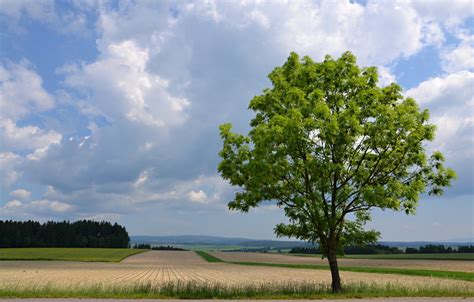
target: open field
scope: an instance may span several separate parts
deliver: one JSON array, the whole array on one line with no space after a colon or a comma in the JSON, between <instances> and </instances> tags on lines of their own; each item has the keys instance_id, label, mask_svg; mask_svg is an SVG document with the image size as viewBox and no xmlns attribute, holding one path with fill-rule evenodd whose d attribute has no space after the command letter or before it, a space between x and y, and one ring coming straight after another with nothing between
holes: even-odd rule
<instances>
[{"instance_id":1,"label":"open field","mask_svg":"<svg viewBox=\"0 0 474 302\"><path fill-rule=\"evenodd\" d=\"M275 267L245 266L226 263L209 263L194 252L178 251L151 251L131 256L119 263L47 261L0 261L0 296L10 296L29 297L36 296L53 297L76 296L115 297L124 296L150 297L173 296L172 293L201 297L229 297L222 293L239 295L245 297L255 295L260 291L268 296L272 293L294 292L320 294L328 292L331 278L329 270L297 269ZM394 296L413 295L429 295L435 293L437 295L474 296L474 283L467 281L387 274L374 274L342 271L341 275L348 289L355 293L365 292L365 296L385 294ZM236 293L237 289L243 292Z\"/></svg>"},{"instance_id":2,"label":"open field","mask_svg":"<svg viewBox=\"0 0 474 302\"><path fill-rule=\"evenodd\" d=\"M0 248L0 260L56 260L79 261L104 262L118 262L129 256L146 251L146 250L133 249L107 248Z\"/></svg>"},{"instance_id":3,"label":"open field","mask_svg":"<svg viewBox=\"0 0 474 302\"><path fill-rule=\"evenodd\" d=\"M410 259L358 259L340 258L338 261L340 267L388 268L410 269L433 270L452 271L474 273L474 262L461 260L444 260ZM283 254L257 253L223 252L210 252L210 254L225 261L234 262L246 262L265 263L286 264L309 265L315 265L328 266L327 259L323 259L314 257L300 256L291 256Z\"/></svg>"}]
</instances>

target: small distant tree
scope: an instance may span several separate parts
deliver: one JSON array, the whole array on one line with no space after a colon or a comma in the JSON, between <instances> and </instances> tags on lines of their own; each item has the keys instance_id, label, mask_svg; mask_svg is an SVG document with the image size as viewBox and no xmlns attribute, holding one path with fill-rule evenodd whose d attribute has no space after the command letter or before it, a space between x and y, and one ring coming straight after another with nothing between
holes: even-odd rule
<instances>
[{"instance_id":1,"label":"small distant tree","mask_svg":"<svg viewBox=\"0 0 474 302\"><path fill-rule=\"evenodd\" d=\"M373 243L378 239L379 233L373 230L365 230L364 226L370 219L370 210L374 208L387 209L414 214L420 194L425 193L439 195L455 176L455 172L443 166L444 157L439 151L427 156L425 142L434 140L435 126L429 123L429 111L420 109L414 99L403 97L401 86L394 84L381 88L377 84L378 78L376 67L358 68L354 55L347 51L336 61L328 55L321 64L305 56L301 61L296 53L292 53L284 65L273 70L269 76L273 86L251 100L249 108L257 113L250 123L251 129L247 136L231 132L231 124L220 125L220 134L223 141L223 147L219 154L222 159L218 167L219 173L233 185L240 188L232 201L228 203L229 208L246 212L264 202L275 202L285 213L289 220L288 224L281 223L274 228L277 235L297 238L319 244L323 253L328 259L331 271L333 292L340 292L341 286L337 258L345 246Z\"/></svg>"}]
</instances>

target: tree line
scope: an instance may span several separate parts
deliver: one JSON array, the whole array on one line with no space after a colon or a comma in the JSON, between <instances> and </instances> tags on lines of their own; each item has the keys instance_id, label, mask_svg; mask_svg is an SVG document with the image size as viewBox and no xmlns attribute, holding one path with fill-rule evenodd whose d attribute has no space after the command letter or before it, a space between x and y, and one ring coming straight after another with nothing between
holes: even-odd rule
<instances>
[{"instance_id":1,"label":"tree line","mask_svg":"<svg viewBox=\"0 0 474 302\"><path fill-rule=\"evenodd\" d=\"M344 249L344 254L350 255L353 254L399 254L404 252L396 247L391 247L383 245L377 244L376 245L354 246L346 246ZM323 252L320 247L295 247L289 251L289 253L308 254L322 254Z\"/></svg>"},{"instance_id":2,"label":"tree line","mask_svg":"<svg viewBox=\"0 0 474 302\"><path fill-rule=\"evenodd\" d=\"M176 251L187 251L189 250L185 249L168 245L166 246L153 246L153 247L149 244L136 244L131 247L134 249L146 249L157 250Z\"/></svg>"},{"instance_id":3,"label":"tree line","mask_svg":"<svg viewBox=\"0 0 474 302\"><path fill-rule=\"evenodd\" d=\"M83 220L74 222L64 221L59 222L51 221L43 223L31 220L27 221L6 221L0 220L0 247L4 248L29 247L77 247L100 248L128 248L130 239L125 227L117 224L104 221L100 222L88 220Z\"/></svg>"},{"instance_id":4,"label":"tree line","mask_svg":"<svg viewBox=\"0 0 474 302\"><path fill-rule=\"evenodd\" d=\"M404 251L396 247L391 247L383 245L377 244L376 245L354 246L348 246L344 248L344 254L348 255L359 254L417 254L452 253L474 253L474 245L464 246L459 246L458 248L446 247L443 245L434 245L430 244L425 246L421 246L418 248L407 247ZM322 254L321 248L317 247L295 247L290 250L289 253L306 254Z\"/></svg>"},{"instance_id":5,"label":"tree line","mask_svg":"<svg viewBox=\"0 0 474 302\"><path fill-rule=\"evenodd\" d=\"M432 245L431 244L424 246L420 246L420 249L407 247L405 250L406 255L407 254L430 254L437 253L435 254L442 253L474 253L474 247L473 245L465 246L460 246L456 249L451 247L447 247L447 248L443 245Z\"/></svg>"}]
</instances>

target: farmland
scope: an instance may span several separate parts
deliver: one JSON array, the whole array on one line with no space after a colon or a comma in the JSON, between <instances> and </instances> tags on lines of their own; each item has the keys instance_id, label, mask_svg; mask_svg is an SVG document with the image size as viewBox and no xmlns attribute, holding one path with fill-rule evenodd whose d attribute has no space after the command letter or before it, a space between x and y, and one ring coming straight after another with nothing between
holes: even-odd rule
<instances>
[{"instance_id":1,"label":"farmland","mask_svg":"<svg viewBox=\"0 0 474 302\"><path fill-rule=\"evenodd\" d=\"M461 260L438 260L416 259L367 259L362 257L367 255L363 255L361 258L342 258L338 260L340 267L374 267L412 269L439 270L449 271L474 272L474 262ZM211 252L210 254L220 259L230 262L244 262L267 263L284 264L307 265L315 265L328 266L327 260L315 257L299 256L291 256L283 254L255 253L223 252Z\"/></svg>"},{"instance_id":2,"label":"farmland","mask_svg":"<svg viewBox=\"0 0 474 302\"><path fill-rule=\"evenodd\" d=\"M326 289L331 279L329 270L295 269L282 267L246 266L220 262L208 262L196 253L189 251L151 251L130 256L119 263L93 262L37 261L0 261L0 295L5 296L40 296L87 296L91 292L82 290L105 286L122 292L131 286L140 285L148 289L162 289L171 284L182 284L192 291L205 286L222 293L222 289L215 289L223 286L227 291L233 288L248 289L257 286L265 291L280 290L286 286L293 290L300 288L304 293L309 293L316 287ZM372 288L403 288L406 296L408 288L420 295L420 289L429 288L432 293L434 288L437 294L462 295L474 296L474 284L468 281L388 274L377 274L343 271L342 277L347 287L368 286ZM96 296L105 296L103 292ZM172 290L176 295L176 287ZM109 294L115 292L108 290Z\"/></svg>"}]
</instances>

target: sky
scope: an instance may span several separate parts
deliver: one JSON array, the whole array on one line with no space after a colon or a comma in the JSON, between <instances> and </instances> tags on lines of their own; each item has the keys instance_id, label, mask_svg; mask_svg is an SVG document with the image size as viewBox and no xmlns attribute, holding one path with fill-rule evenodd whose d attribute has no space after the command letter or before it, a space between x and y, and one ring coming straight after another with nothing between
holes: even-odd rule
<instances>
[{"instance_id":1,"label":"sky","mask_svg":"<svg viewBox=\"0 0 474 302\"><path fill-rule=\"evenodd\" d=\"M431 240L472 240L474 235L474 3L470 1L259 1L95 1L0 0L0 219L70 220L83 219L108 220L124 224L131 235L171 235L194 234L274 239L273 227L286 219L281 210L270 203L244 214L228 210L227 205L236 191L217 174L218 153L222 145L218 131L219 124L230 122L238 132L247 133L253 113L247 109L250 99L271 85L266 75L274 68L283 64L291 51L321 61L327 53L335 58L348 49L356 55L360 66L377 66L381 87L395 82L403 87L405 96L414 97L421 106L430 110L431 120L438 128L436 139L427 145L427 151L440 150L445 154L448 166L456 170L458 178L442 197L422 196L415 217L388 211L374 211L372 220L367 227L379 230L383 240L402 241Z\"/></svg>"}]
</instances>

